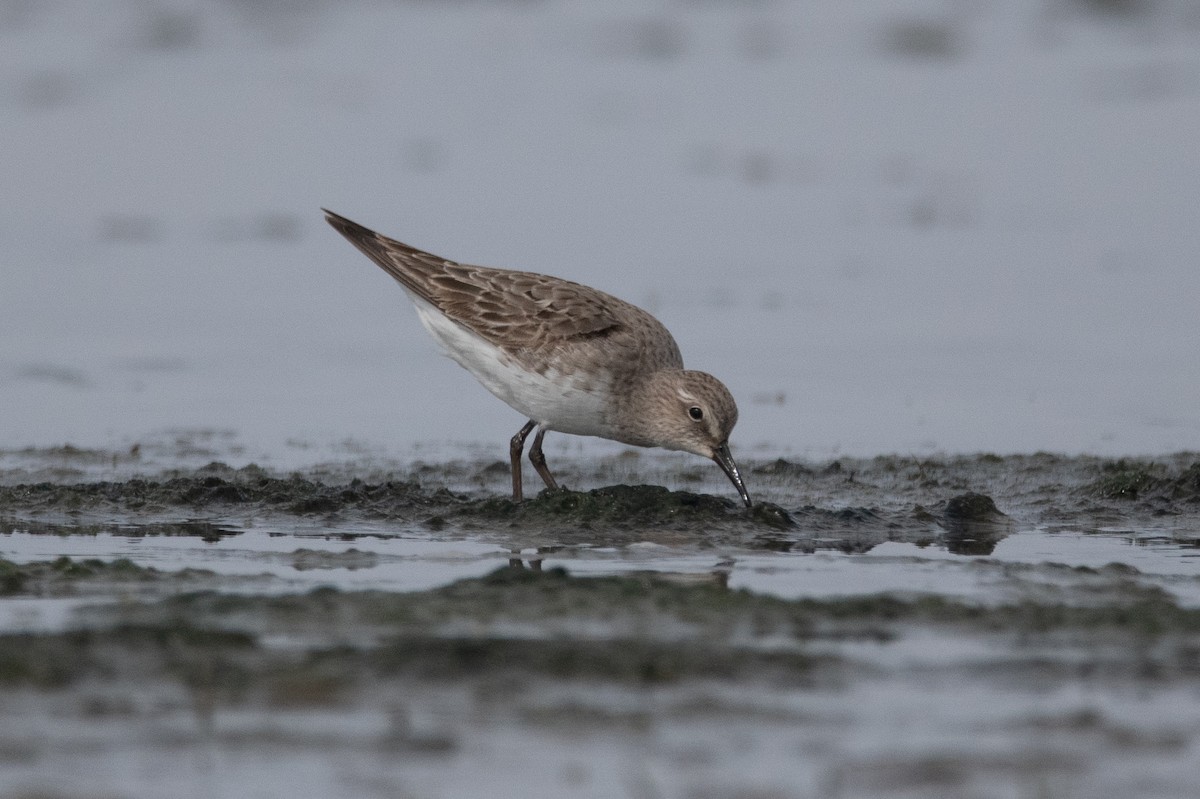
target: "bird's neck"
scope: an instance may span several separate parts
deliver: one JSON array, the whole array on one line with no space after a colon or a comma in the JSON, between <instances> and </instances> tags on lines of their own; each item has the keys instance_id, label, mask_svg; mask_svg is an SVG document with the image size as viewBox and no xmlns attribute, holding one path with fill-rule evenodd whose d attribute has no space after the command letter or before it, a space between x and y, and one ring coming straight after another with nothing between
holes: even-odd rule
<instances>
[{"instance_id":1,"label":"bird's neck","mask_svg":"<svg viewBox=\"0 0 1200 799\"><path fill-rule=\"evenodd\" d=\"M661 370L646 375L637 380L628 391L617 391L610 416L614 429L620 434L616 438L624 443L646 447L661 447L666 433L660 429L655 421L664 418L663 411L678 404L672 378L679 370Z\"/></svg>"}]
</instances>

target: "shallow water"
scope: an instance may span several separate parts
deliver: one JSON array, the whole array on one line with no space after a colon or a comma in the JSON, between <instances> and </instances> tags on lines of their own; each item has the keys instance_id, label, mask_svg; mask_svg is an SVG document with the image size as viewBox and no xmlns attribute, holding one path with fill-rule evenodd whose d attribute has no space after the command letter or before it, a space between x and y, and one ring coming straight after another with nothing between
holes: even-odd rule
<instances>
[{"instance_id":1,"label":"shallow water","mask_svg":"<svg viewBox=\"0 0 1200 799\"><path fill-rule=\"evenodd\" d=\"M1016 600L1040 587L1070 591L1077 576L1064 566L1097 569L1120 563L1135 572L1139 585L1160 587L1183 607L1200 607L1200 549L1151 537L1148 544L1129 533L1071 533L1028 530L1011 533L987 556L956 555L939 546L887 541L867 552L847 554L835 551L781 553L723 548L714 553L687 541L673 544L638 542L618 547L573 546L509 549L498 545L493 537L444 539L426 534L385 533L342 527L322 532L288 529L282 524L274 529L240 529L225 526L221 538L207 541L194 536L91 534L9 532L3 538L3 557L16 564L60 558L112 560L125 557L142 566L168 572L194 568L213 573L203 587L242 593L285 593L329 587L347 591L423 591L463 579L480 577L516 559L547 569L561 567L578 576L654 573L698 581L712 580L733 588L786 598L820 598L889 593L934 593L970 602L993 603ZM5 607L0 631L61 629L68 624L63 598L23 599L19 609ZM69 606L122 599L101 588L98 594L70 601ZM198 590L191 580L172 590ZM148 589L148 594L161 594L161 585Z\"/></svg>"},{"instance_id":2,"label":"shallow water","mask_svg":"<svg viewBox=\"0 0 1200 799\"><path fill-rule=\"evenodd\" d=\"M1200 744L1200 554L1194 455L1122 462L1048 456L745 462L752 489L774 513L746 513L719 479L666 459L562 462L567 484L603 486L612 474L704 489L700 495L651 487L543 495L517 510L503 499L503 478L489 461L456 460L388 474L351 463L290 476L214 464L107 482L22 482L60 453L23 452L1 486L0 710L10 722L0 734L0 796L224 796L254 788L261 796L480 796L506 792L529 796L1098 797L1191 796Z\"/></svg>"}]
</instances>

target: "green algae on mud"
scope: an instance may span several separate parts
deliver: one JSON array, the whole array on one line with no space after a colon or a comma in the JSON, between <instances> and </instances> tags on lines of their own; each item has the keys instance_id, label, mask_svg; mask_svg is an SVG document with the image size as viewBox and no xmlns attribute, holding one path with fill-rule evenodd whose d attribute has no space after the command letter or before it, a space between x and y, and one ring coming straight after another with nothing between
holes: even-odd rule
<instances>
[{"instance_id":1,"label":"green algae on mud","mask_svg":"<svg viewBox=\"0 0 1200 799\"><path fill-rule=\"evenodd\" d=\"M112 590L120 585L133 583L146 584L157 582L169 582L175 585L203 580L211 580L217 576L212 572L200 569L185 569L174 573L139 565L126 558L107 560L90 558L81 560L63 556L51 561L37 561L21 564L0 558L0 596L13 595L59 596L76 594L82 586L89 586L95 590Z\"/></svg>"},{"instance_id":2,"label":"green algae on mud","mask_svg":"<svg viewBox=\"0 0 1200 799\"><path fill-rule=\"evenodd\" d=\"M34 520L47 515L150 517L179 509L222 516L274 514L307 517L356 517L374 520L402 520L438 529L450 520L467 524L498 524L538 529L558 528L667 529L698 532L743 528L787 529L793 526L787 511L770 502L760 502L748 510L729 499L651 486L614 486L583 492L565 490L547 491L521 504L504 497L475 498L443 488L425 490L417 482L389 480L375 485L356 478L344 485L330 485L298 475L281 478L267 476L254 466L235 471L217 463L189 475L162 480L132 479L127 481L72 484L43 483L0 486L0 531L22 528L12 517ZM191 519L188 524L205 524L203 520ZM222 534L214 528L206 533Z\"/></svg>"},{"instance_id":3,"label":"green algae on mud","mask_svg":"<svg viewBox=\"0 0 1200 799\"><path fill-rule=\"evenodd\" d=\"M1104 499L1136 500L1170 502L1200 503L1200 460L1182 469L1171 469L1167 465L1152 461L1122 459L1102 464L1099 468L1100 474L1086 489Z\"/></svg>"},{"instance_id":4,"label":"green algae on mud","mask_svg":"<svg viewBox=\"0 0 1200 799\"><path fill-rule=\"evenodd\" d=\"M455 515L516 524L541 526L563 524L583 528L597 527L617 529L675 527L700 531L716 526L748 523L778 529L794 528L793 521L785 510L770 502L760 502L747 509L731 499L647 485L617 485L583 492L562 489L542 491L536 498L519 503L506 498L485 499L465 505Z\"/></svg>"},{"instance_id":5,"label":"green algae on mud","mask_svg":"<svg viewBox=\"0 0 1200 799\"><path fill-rule=\"evenodd\" d=\"M356 479L345 485L329 485L297 475L282 478L268 476L255 466L234 471L217 463L191 474L159 480L136 478L124 481L63 484L49 482L0 486L0 512L19 509L25 512L124 512L147 513L175 508L206 509L212 508L255 509L294 515L324 514L344 510L357 510L369 516L385 516L459 499L443 490L427 492L414 483L391 481L373 486Z\"/></svg>"},{"instance_id":6,"label":"green algae on mud","mask_svg":"<svg viewBox=\"0 0 1200 799\"><path fill-rule=\"evenodd\" d=\"M242 680L254 672L250 657L257 646L254 638L242 633L210 628L196 628L179 618L168 622L149 625L120 624L104 629L84 629L52 634L16 633L0 635L0 688L31 687L46 690L67 688L85 680L99 678L112 680L118 676L145 681L161 678L193 687L204 684L211 689L221 688L230 700L239 696Z\"/></svg>"}]
</instances>

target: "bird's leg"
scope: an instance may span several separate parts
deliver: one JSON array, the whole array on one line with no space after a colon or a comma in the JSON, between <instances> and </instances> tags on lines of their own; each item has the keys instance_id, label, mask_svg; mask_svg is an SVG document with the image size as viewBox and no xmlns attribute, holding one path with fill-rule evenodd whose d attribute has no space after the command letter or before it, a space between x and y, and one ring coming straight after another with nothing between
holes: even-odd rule
<instances>
[{"instance_id":1,"label":"bird's leg","mask_svg":"<svg viewBox=\"0 0 1200 799\"><path fill-rule=\"evenodd\" d=\"M520 503L523 499L521 468L521 458L526 438L537 424L531 419L512 438L510 444L510 452L513 492L513 500Z\"/></svg>"},{"instance_id":2,"label":"bird's leg","mask_svg":"<svg viewBox=\"0 0 1200 799\"><path fill-rule=\"evenodd\" d=\"M547 487L553 490L557 490L558 486L554 478L548 469L542 449L542 443L546 430L540 429L534 439L530 450L529 457L537 472L541 476Z\"/></svg>"}]
</instances>

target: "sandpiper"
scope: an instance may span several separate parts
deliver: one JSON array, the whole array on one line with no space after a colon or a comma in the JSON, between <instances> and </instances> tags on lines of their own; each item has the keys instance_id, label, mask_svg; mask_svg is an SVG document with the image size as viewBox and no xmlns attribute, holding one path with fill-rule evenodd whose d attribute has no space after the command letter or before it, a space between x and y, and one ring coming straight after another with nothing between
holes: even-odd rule
<instances>
[{"instance_id":1,"label":"sandpiper","mask_svg":"<svg viewBox=\"0 0 1200 799\"><path fill-rule=\"evenodd\" d=\"M522 501L521 457L528 434L536 431L528 458L549 489L558 489L541 449L547 431L606 438L632 445L686 451L714 460L734 484L747 507L752 504L727 442L739 415L732 395L720 381L705 372L685 370L679 349L668 329L646 311L598 290L566 280L534 273L459 264L391 239L325 209L327 221L403 287L415 305L422 324L449 357L473 374L490 392L530 420L510 440L513 500Z\"/></svg>"}]
</instances>

